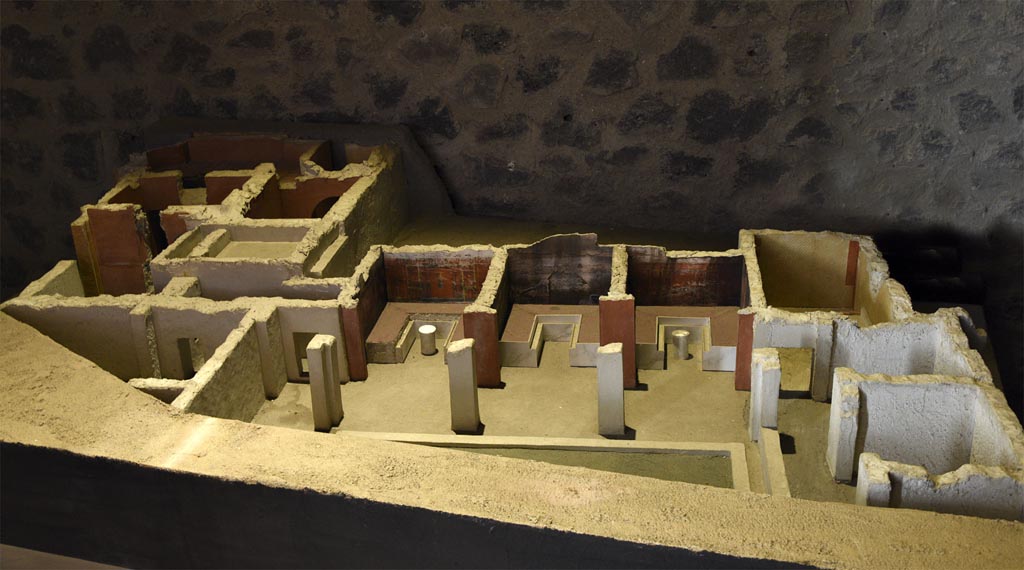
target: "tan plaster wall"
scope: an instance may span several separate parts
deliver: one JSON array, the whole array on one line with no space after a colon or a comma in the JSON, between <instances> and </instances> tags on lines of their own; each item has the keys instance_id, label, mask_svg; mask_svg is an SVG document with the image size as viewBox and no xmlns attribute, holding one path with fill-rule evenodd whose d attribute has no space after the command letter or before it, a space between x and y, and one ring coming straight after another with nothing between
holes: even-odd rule
<instances>
[{"instance_id":1,"label":"tan plaster wall","mask_svg":"<svg viewBox=\"0 0 1024 570\"><path fill-rule=\"evenodd\" d=\"M853 308L853 287L846 284L849 236L828 233L790 232L759 232L755 234L756 251L767 304L776 307L799 308Z\"/></svg>"}]
</instances>

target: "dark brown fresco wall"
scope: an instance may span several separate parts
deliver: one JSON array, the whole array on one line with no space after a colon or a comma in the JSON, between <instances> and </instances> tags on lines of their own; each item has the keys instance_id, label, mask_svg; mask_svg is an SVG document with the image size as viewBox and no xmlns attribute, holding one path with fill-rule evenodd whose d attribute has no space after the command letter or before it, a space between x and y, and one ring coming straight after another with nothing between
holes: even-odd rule
<instances>
[{"instance_id":1,"label":"dark brown fresco wall","mask_svg":"<svg viewBox=\"0 0 1024 570\"><path fill-rule=\"evenodd\" d=\"M1024 8L1019 0L990 1L686 2L528 1L260 2L2 2L2 281L7 298L72 251L67 224L112 181L112 169L140 148L141 126L168 116L409 124L447 182L458 213L680 230L720 246L733 245L738 227L763 227L842 230L879 235L884 248L913 267L937 244L956 254L952 263L923 263L922 274L904 271L917 298L983 303L1014 406L1020 407L1022 248L1022 153Z\"/></svg>"}]
</instances>

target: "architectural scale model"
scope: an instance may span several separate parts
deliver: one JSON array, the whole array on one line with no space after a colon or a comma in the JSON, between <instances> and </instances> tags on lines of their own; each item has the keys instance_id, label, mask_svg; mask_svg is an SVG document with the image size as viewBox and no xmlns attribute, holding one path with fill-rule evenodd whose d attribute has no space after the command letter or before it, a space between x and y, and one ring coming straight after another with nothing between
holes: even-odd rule
<instances>
[{"instance_id":1,"label":"architectural scale model","mask_svg":"<svg viewBox=\"0 0 1024 570\"><path fill-rule=\"evenodd\" d=\"M429 243L431 232L409 231L412 220L435 216L435 228L457 222L443 193L430 194L403 162L410 157L394 136L371 143L287 132L249 132L233 124L218 130L187 130L124 169L114 187L70 225L76 252L4 305L2 429L6 463L18 460L17 449L48 448L169 472L170 481L184 473L415 507L443 513L723 556L837 567L1020 564L1022 528L1024 518L1024 434L982 356L988 339L961 308L918 314L869 237L826 232L744 230L733 250L673 250L641 243L606 243L596 234L558 234L524 244L501 237L501 225L470 240ZM47 508L40 491L4 500L9 513ZM39 469L49 489L62 487L60 476ZM101 485L99 476L73 485Z\"/></svg>"}]
</instances>

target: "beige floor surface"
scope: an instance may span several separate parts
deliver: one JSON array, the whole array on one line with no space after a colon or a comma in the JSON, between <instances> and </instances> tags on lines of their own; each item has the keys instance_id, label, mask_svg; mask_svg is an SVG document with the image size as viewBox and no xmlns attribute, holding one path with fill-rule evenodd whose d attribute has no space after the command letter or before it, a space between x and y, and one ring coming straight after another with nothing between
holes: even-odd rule
<instances>
[{"instance_id":1,"label":"beige floor surface","mask_svg":"<svg viewBox=\"0 0 1024 570\"><path fill-rule=\"evenodd\" d=\"M640 382L647 389L626 391L626 423L638 441L693 442L744 442L752 491L763 491L758 446L748 441L746 413L750 393L734 391L732 372L702 372L699 355L688 361L670 359L667 371L640 370ZM480 412L487 436L597 438L596 369L568 366L568 343L550 342L545 345L539 368L502 368L504 388L479 390ZM370 364L368 381L347 383L342 388L345 417L338 430L450 435L447 369L440 354L422 356L416 343L404 364ZM780 400L780 431L793 439L795 454L784 456L793 496L826 501L852 502L854 488L832 482L824 465L829 405L805 399ZM314 429L308 384L289 383L277 399L266 403L254 419L254 423L308 430ZM797 386L801 375L809 374L809 363L798 352L794 361L784 360L785 372Z\"/></svg>"}]
</instances>

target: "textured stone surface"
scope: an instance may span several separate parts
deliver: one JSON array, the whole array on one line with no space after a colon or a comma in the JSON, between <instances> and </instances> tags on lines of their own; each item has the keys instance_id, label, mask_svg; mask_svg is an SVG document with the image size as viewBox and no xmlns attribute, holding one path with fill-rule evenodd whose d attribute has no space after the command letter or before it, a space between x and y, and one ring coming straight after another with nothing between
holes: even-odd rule
<instances>
[{"instance_id":1,"label":"textured stone surface","mask_svg":"<svg viewBox=\"0 0 1024 570\"><path fill-rule=\"evenodd\" d=\"M993 340L1008 376L1020 380L1023 197L1020 135L1024 116L1024 8L1019 0L909 2L897 0L834 2L478 1L289 3L87 2L1 4L4 296L8 296L72 252L63 231L81 204L96 201L128 154L140 150L140 127L168 113L218 117L405 123L437 161L459 213L671 229L686 215L685 230L725 247L734 244L737 228L764 226L929 236L936 228L953 235L965 252L965 270L984 282L986 293L967 300L985 303ZM32 244L13 235L16 218L47 230Z\"/></svg>"}]
</instances>

